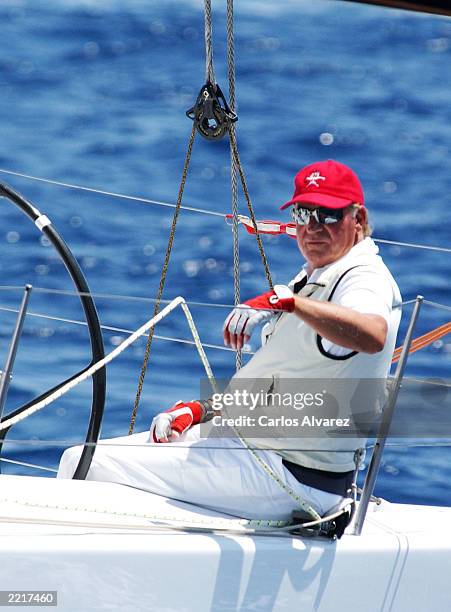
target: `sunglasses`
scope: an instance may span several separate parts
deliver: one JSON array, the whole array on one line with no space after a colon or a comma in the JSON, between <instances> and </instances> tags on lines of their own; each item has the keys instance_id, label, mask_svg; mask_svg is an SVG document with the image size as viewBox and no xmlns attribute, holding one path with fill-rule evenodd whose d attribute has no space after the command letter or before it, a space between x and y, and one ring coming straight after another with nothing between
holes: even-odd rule
<instances>
[{"instance_id":1,"label":"sunglasses","mask_svg":"<svg viewBox=\"0 0 451 612\"><path fill-rule=\"evenodd\" d=\"M314 209L298 206L293 206L291 212L293 220L299 225L303 226L308 224L311 218L314 218L317 223L322 224L331 224L339 222L343 219L344 209L331 209L322 207Z\"/></svg>"}]
</instances>

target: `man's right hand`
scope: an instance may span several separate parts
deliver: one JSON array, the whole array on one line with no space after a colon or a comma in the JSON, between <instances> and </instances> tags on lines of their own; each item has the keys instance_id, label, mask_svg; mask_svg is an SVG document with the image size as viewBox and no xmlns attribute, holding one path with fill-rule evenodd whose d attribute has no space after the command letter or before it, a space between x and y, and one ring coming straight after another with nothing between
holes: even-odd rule
<instances>
[{"instance_id":1,"label":"man's right hand","mask_svg":"<svg viewBox=\"0 0 451 612\"><path fill-rule=\"evenodd\" d=\"M150 441L156 443L166 443L177 439L194 424L198 424L201 420L203 412L201 404L197 401L187 402L179 401L173 406L164 412L157 414L152 421L150 429Z\"/></svg>"},{"instance_id":2,"label":"man's right hand","mask_svg":"<svg viewBox=\"0 0 451 612\"><path fill-rule=\"evenodd\" d=\"M249 340L254 328L258 325L271 319L274 315L274 310L289 312L293 312L294 308L294 295L288 287L281 285L275 285L274 290L258 296L247 301L234 308L224 323L223 328L223 332L224 344L238 350L242 348L243 344Z\"/></svg>"},{"instance_id":3,"label":"man's right hand","mask_svg":"<svg viewBox=\"0 0 451 612\"><path fill-rule=\"evenodd\" d=\"M244 343L248 342L253 331L256 326L269 320L275 313L263 310L256 310L245 304L241 304L235 307L225 321L223 327L223 334L224 344L234 349L239 350L243 347Z\"/></svg>"}]
</instances>

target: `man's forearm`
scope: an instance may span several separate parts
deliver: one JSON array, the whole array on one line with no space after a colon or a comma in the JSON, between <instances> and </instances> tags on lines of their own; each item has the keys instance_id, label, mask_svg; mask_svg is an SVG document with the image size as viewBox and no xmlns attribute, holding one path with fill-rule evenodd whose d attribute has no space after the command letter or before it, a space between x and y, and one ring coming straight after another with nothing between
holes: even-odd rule
<instances>
[{"instance_id":1,"label":"man's forearm","mask_svg":"<svg viewBox=\"0 0 451 612\"><path fill-rule=\"evenodd\" d=\"M328 302L324 302L295 295L295 307L294 314L303 320L321 336L337 345L360 352L375 353L383 349L387 333L387 324L383 317L373 314L363 314L352 309Z\"/></svg>"}]
</instances>

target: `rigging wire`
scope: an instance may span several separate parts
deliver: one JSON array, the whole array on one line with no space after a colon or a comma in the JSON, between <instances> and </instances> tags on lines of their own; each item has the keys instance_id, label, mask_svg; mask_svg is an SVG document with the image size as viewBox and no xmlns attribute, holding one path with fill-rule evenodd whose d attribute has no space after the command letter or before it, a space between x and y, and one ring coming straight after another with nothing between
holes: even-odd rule
<instances>
[{"instance_id":1,"label":"rigging wire","mask_svg":"<svg viewBox=\"0 0 451 612\"><path fill-rule=\"evenodd\" d=\"M7 459L3 457L0 457L0 462L3 462L11 464L18 465L22 467L27 467L32 469L36 469L53 473L57 473L59 471L56 469L47 467L27 462L15 460Z\"/></svg>"},{"instance_id":2,"label":"rigging wire","mask_svg":"<svg viewBox=\"0 0 451 612\"><path fill-rule=\"evenodd\" d=\"M125 447L150 449L155 448L146 443L141 444L135 443L132 444L102 441L103 442L91 442L71 440L45 440L13 439L9 438L4 440L4 444L33 447L40 446L46 448L50 447L63 448L70 446L85 446L94 447L101 446L119 448ZM418 440L406 440L386 442L385 448L399 449L404 448L422 448L426 449L443 448L451 448L451 440L431 441ZM0 461L20 466L55 473L59 470L32 463L21 461L8 459L1 457ZM206 444L199 448L203 450L213 449L227 451L249 451L245 446L238 446L231 449L230 448L212 447ZM170 445L159 445L158 452L164 449L170 448ZM185 446L179 443L177 448L186 448L192 450L192 446ZM367 451L374 448L374 444L369 444L365 447ZM348 452L348 449L336 449L335 452ZM268 447L266 450L293 450L292 448L286 449L272 449ZM255 447L253 452L263 452L262 449ZM315 452L315 449L308 449Z\"/></svg>"},{"instance_id":3,"label":"rigging wire","mask_svg":"<svg viewBox=\"0 0 451 612\"><path fill-rule=\"evenodd\" d=\"M80 326L87 327L87 323L84 321L75 320L27 311L27 315L38 318L41 318L64 323L74 324ZM176 342L196 346L196 342L195 341L182 338L177 338L155 334L154 338L167 341ZM135 332L129 329L105 325L100 325L101 329L117 333L124 333L130 335ZM203 347L232 352L235 350L227 347L210 343L202 342ZM9 312L17 314L20 310L6 307L0 307L0 312ZM253 355L253 351L245 351L246 354Z\"/></svg>"},{"instance_id":4,"label":"rigging wire","mask_svg":"<svg viewBox=\"0 0 451 612\"><path fill-rule=\"evenodd\" d=\"M433 343L451 332L451 322L448 322L414 339L411 346L409 353L413 353ZM86 322L28 311L27 314L34 317L83 326L87 326ZM163 340L182 343L196 346L196 342L192 340L171 337L155 334L154 337L158 339ZM101 325L102 329L118 333L125 333L130 334L135 333L131 330L112 326ZM208 303L190 302L185 302L189 306L216 306L229 309L233 307L230 305L216 305ZM202 342L203 346L214 349L228 351L235 351L227 347L211 343ZM401 345L394 350L392 363L396 363L399 359L403 347ZM18 314L19 310L15 308L0 306L0 311ZM451 307L433 302L424 301L428 304L438 308L443 308L451 310ZM54 293L62 293L58 290L42 290L43 292ZM243 351L248 355L254 355L253 351L244 349ZM109 297L119 297L123 299L134 299L126 296L106 296ZM64 292L65 294L78 295L78 292ZM10 289L17 289L14 287L4 287L0 286L0 290L7 288ZM145 298L142 300L155 302L155 299ZM167 299L160 302L171 303ZM410 300L402 304L411 304ZM96 294L91 294L94 298ZM105 298L105 293L101 295Z\"/></svg>"},{"instance_id":5,"label":"rigging wire","mask_svg":"<svg viewBox=\"0 0 451 612\"><path fill-rule=\"evenodd\" d=\"M416 243L411 243L395 241L388 240L382 239L373 239L377 242L381 243L394 245L398 246L414 248L435 251L440 252L451 253L451 248L434 246L428 245L424 245Z\"/></svg>"},{"instance_id":6,"label":"rigging wire","mask_svg":"<svg viewBox=\"0 0 451 612\"><path fill-rule=\"evenodd\" d=\"M120 300L150 303L156 303L156 298L151 298L140 296L130 296L119 294L113 294L89 292L79 292L67 290L62 290L38 287L33 286L33 293L43 293L78 297L88 295L99 299ZM205 302L189 301L187 304L198 307L206 307L232 309L235 306L232 304L228 304ZM0 285L0 291L18 291L23 292L23 286ZM160 303L169 304L173 299L161 299ZM411 303L411 301L403 303L402 305Z\"/></svg>"},{"instance_id":7,"label":"rigging wire","mask_svg":"<svg viewBox=\"0 0 451 612\"><path fill-rule=\"evenodd\" d=\"M96 298L113 299L129 301L145 302L154 303L157 299L140 296L128 296L120 294L112 294L89 292L81 292L66 290L62 290L33 286L33 293L44 293L79 297L80 296L89 295ZM234 304L227 304L207 302L187 301L186 303L190 306L202 307L223 308L229 309L234 308ZM19 291L23 292L23 286L4 285L0 285L0 291ZM440 308L451 309L451 307L441 304L424 300L424 304L428 304ZM415 303L415 298L401 302L402 307ZM168 304L173 300L169 299L162 299L161 303ZM278 309L271 309L271 311Z\"/></svg>"},{"instance_id":8,"label":"rigging wire","mask_svg":"<svg viewBox=\"0 0 451 612\"><path fill-rule=\"evenodd\" d=\"M433 307L445 310L449 312L451 312L451 306L446 305L435 302L434 301L424 300L424 302L423 303Z\"/></svg>"},{"instance_id":9,"label":"rigging wire","mask_svg":"<svg viewBox=\"0 0 451 612\"><path fill-rule=\"evenodd\" d=\"M411 354L437 341L451 332L451 321L415 338L412 342L409 352ZM87 326L86 322L28 311L29 316L55 321L83 326ZM154 334L155 338L162 340L197 346L196 340L192 340L177 338ZM101 325L102 329L113 332L130 334L135 333L131 330L113 326ZM226 351L233 351L233 349L216 344L203 342L202 345L207 348ZM396 363L399 359L403 348L403 344L394 350L392 359L392 363ZM18 309L8 307L0 306L0 311L14 313L18 314ZM428 304L437 308L443 308L451 310L451 308L435 302L424 301ZM193 305L211 306L211 304L205 303L192 303L185 303L192 306ZM254 354L252 350L244 348L243 352L250 356ZM61 293L60 290L49 290L40 289L49 293ZM9 289L17 289L14 287L4 287L0 286L0 290ZM141 298L147 301L151 301L156 303L156 300L148 298ZM72 295L78 295L78 292L63 292ZM231 305L218 305L221 307L231 308ZM124 299L128 299L127 296L115 296ZM406 301L403 305L410 303L412 301Z\"/></svg>"},{"instance_id":10,"label":"rigging wire","mask_svg":"<svg viewBox=\"0 0 451 612\"><path fill-rule=\"evenodd\" d=\"M133 196L109 191L46 178L40 177L6 169L0 167L0 173L2 173L66 188L94 193L95 194L108 196L116 198L175 209L177 205L173 203L137 196ZM438 246L396 241L372 237L375 242L389 245L427 250L447 253L451 253L451 248ZM218 217L227 220L228 214L196 207L181 205L179 209L202 214Z\"/></svg>"},{"instance_id":11,"label":"rigging wire","mask_svg":"<svg viewBox=\"0 0 451 612\"><path fill-rule=\"evenodd\" d=\"M61 447L69 445L74 446L86 446L91 447L96 446L142 448L152 449L158 452L162 449L170 449L175 447L171 444L153 444L149 445L149 442L141 443L135 443L124 442L120 443L107 440L102 440L98 442L91 442L71 440L35 440L15 439L9 438L4 441L5 443L34 446L44 445ZM218 449L225 452L232 450L226 447L210 446L207 444L199 445L195 447L177 442L177 448L214 449ZM263 449L259 447L251 447L252 450L263 454L268 450L277 450L288 451L293 450L293 447L287 448L280 448L274 449L268 446ZM232 452L236 450L246 451L250 450L242 446L233 447ZM349 453L349 449L334 449L334 452L338 452ZM309 448L307 449L316 452L320 452L325 449ZM300 447L295 450L307 450Z\"/></svg>"},{"instance_id":12,"label":"rigging wire","mask_svg":"<svg viewBox=\"0 0 451 612\"><path fill-rule=\"evenodd\" d=\"M99 442L87 442L84 440L79 441L67 439L68 440L52 440L24 439L6 438L3 443L21 446L45 446L63 448L69 445L74 446L87 446L91 447L96 446L116 447L145 448L158 450L171 448L171 444L162 444L157 447L149 445L149 443L127 443L109 442L103 440ZM419 447L430 448L451 447L451 439L440 441L436 440L429 442L419 438L411 441L407 441L403 440L385 443L385 447L402 448ZM242 446L238 446L230 448L215 446L206 445L208 444L197 447L201 449L215 449L226 452L244 451L249 450ZM273 448L269 447L264 449L257 447L251 447L254 451L263 453L269 450L291 451L294 448ZM183 445L178 441L177 448L193 449L192 445ZM341 453L339 452L348 453L349 449L334 449L334 452ZM317 449L308 447L308 450L314 452L320 452L325 449ZM374 449L375 444L367 444L366 450ZM305 450L301 448L296 450Z\"/></svg>"},{"instance_id":13,"label":"rigging wire","mask_svg":"<svg viewBox=\"0 0 451 612\"><path fill-rule=\"evenodd\" d=\"M100 189L77 185L56 180L39 177L0 168L0 173L16 176L32 180L49 184L82 191L133 201L175 209L177 204L146 198L139 196L133 196ZM226 218L225 214L200 208L188 206L180 206L181 209L193 212L224 218Z\"/></svg>"}]
</instances>

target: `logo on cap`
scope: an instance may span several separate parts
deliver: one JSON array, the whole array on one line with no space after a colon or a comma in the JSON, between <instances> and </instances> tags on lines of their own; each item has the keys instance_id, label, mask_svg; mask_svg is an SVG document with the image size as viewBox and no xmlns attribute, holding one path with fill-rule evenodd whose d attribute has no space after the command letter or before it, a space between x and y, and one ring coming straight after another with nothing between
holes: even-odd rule
<instances>
[{"instance_id":1,"label":"logo on cap","mask_svg":"<svg viewBox=\"0 0 451 612\"><path fill-rule=\"evenodd\" d=\"M316 182L320 180L325 181L325 177L321 175L319 171L314 171L316 172L312 172L309 176L305 178L305 181L308 181L307 187L313 186L318 187L320 186L318 182Z\"/></svg>"}]
</instances>

